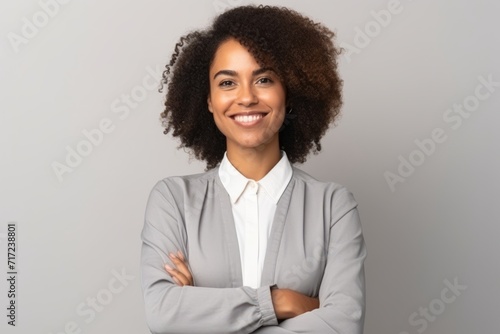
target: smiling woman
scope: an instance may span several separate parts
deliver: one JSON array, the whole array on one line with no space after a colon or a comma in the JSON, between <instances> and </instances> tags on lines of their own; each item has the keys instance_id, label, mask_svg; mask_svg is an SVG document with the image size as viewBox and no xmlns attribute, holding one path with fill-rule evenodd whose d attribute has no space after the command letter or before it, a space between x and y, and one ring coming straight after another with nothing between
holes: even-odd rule
<instances>
[{"instance_id":1,"label":"smiling woman","mask_svg":"<svg viewBox=\"0 0 500 334\"><path fill-rule=\"evenodd\" d=\"M226 138L226 146L228 159L235 165L241 165L237 169L249 178L259 180L280 160L279 141L279 129L283 123L285 111L285 88L277 75L272 69L261 68L252 55L235 39L231 38L221 44L216 53L209 73L210 79L210 91L208 99L208 108L213 114L216 125ZM253 166L245 172L240 169L245 167L245 163L238 158L263 156L270 165L257 169Z\"/></svg>"},{"instance_id":2,"label":"smiling woman","mask_svg":"<svg viewBox=\"0 0 500 334\"><path fill-rule=\"evenodd\" d=\"M290 9L265 6L246 6L233 9L220 15L209 29L191 33L181 39L164 73L163 82L168 88L162 120L167 134L170 130L198 158L206 161L208 171L202 174L165 178L155 185L148 200L142 237L142 280L148 324L153 333L362 333L364 318L364 276L363 265L366 254L356 202L349 190L333 182L320 182L293 166L293 162L304 162L308 153L321 150L320 139L339 113L341 102L341 82L337 73L337 49L332 43L333 32ZM287 114L294 117L290 123L286 121Z\"/></svg>"}]
</instances>

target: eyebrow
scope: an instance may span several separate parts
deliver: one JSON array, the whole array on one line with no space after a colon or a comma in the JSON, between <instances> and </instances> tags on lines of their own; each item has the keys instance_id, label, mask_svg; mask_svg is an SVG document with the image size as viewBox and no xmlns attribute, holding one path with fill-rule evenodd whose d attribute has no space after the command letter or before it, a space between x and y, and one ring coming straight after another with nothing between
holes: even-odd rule
<instances>
[{"instance_id":1,"label":"eyebrow","mask_svg":"<svg viewBox=\"0 0 500 334\"><path fill-rule=\"evenodd\" d=\"M235 77L237 76L237 72L232 70L220 70L214 75L213 79L220 75L226 75L230 76ZM255 70L252 72L252 76L257 76L263 73L270 71L275 72L271 67L263 67L265 68L260 68Z\"/></svg>"}]
</instances>

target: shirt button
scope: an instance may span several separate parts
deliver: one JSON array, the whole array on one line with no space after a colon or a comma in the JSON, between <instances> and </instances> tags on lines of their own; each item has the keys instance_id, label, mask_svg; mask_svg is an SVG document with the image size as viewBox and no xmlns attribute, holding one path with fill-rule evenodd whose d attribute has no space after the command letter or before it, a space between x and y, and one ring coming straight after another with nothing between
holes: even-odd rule
<instances>
[{"instance_id":1,"label":"shirt button","mask_svg":"<svg viewBox=\"0 0 500 334\"><path fill-rule=\"evenodd\" d=\"M258 188L258 184L254 181L250 181L249 186L249 188L252 192L254 194L256 193Z\"/></svg>"}]
</instances>

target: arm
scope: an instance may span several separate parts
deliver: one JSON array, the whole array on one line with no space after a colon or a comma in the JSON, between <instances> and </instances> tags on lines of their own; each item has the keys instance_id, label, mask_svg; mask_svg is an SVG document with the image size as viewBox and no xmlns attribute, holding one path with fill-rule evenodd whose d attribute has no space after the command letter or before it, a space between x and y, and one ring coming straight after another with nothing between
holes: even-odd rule
<instances>
[{"instance_id":1,"label":"arm","mask_svg":"<svg viewBox=\"0 0 500 334\"><path fill-rule=\"evenodd\" d=\"M292 318L313 310L319 308L319 299L317 298L311 297L290 289L280 289L276 288L271 290L272 301L276 315L279 320L284 320Z\"/></svg>"},{"instance_id":2,"label":"arm","mask_svg":"<svg viewBox=\"0 0 500 334\"><path fill-rule=\"evenodd\" d=\"M319 308L319 299L305 295L290 289L284 289L272 288L271 291L272 302L275 313L278 320L283 320L295 317L309 311ZM179 251L176 253L171 253L169 256L176 267L165 265L166 270L173 280L178 286L193 286L193 282L192 275L187 262L183 254Z\"/></svg>"},{"instance_id":3,"label":"arm","mask_svg":"<svg viewBox=\"0 0 500 334\"><path fill-rule=\"evenodd\" d=\"M177 286L165 269L165 264L169 263L173 266L169 259L168 254L182 249L185 255L186 243L185 231L179 223L179 215L171 194L165 182L159 182L152 191L149 198L146 210L144 227L142 233L141 278L148 326L154 334L178 333L250 333L260 327L278 323L273 309L269 285L255 289L249 287L229 288L212 288L189 286Z\"/></svg>"},{"instance_id":4,"label":"arm","mask_svg":"<svg viewBox=\"0 0 500 334\"><path fill-rule=\"evenodd\" d=\"M345 198L349 201L341 204L351 204L342 206L348 208L348 212L344 214L342 210L334 210L340 214L335 218L330 230L330 240L327 263L320 289L321 308L319 308L319 300L288 289L273 289L271 293L273 305L277 318L284 321L278 326L268 326L259 328L253 334L286 334L297 333L310 334L314 333L335 334L359 334L363 332L364 312L364 279L363 264L366 253L357 210L350 194ZM182 255L181 253L173 263L180 269L167 270L183 284L189 284L191 275Z\"/></svg>"},{"instance_id":5,"label":"arm","mask_svg":"<svg viewBox=\"0 0 500 334\"><path fill-rule=\"evenodd\" d=\"M330 334L361 334L363 330L365 303L364 266L363 266L366 255L365 243L362 234L359 216L354 200L349 192L345 191L332 210L336 212L331 223L328 256L324 274L319 292L320 308L283 321L277 326L262 327L256 330L254 334L289 334L294 333L311 334L315 333Z\"/></svg>"}]
</instances>

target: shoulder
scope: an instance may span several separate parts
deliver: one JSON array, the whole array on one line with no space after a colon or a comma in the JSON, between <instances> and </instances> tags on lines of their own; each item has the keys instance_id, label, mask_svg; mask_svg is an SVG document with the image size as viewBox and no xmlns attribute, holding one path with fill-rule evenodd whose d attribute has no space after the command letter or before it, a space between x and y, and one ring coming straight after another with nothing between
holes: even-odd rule
<instances>
[{"instance_id":1,"label":"shoulder","mask_svg":"<svg viewBox=\"0 0 500 334\"><path fill-rule=\"evenodd\" d=\"M304 186L304 187L313 189L317 191L323 191L324 193L335 194L333 193L342 194L350 193L348 189L344 186L338 183L331 181L323 181L319 180L302 170L292 166L293 170L293 174L292 178L295 182Z\"/></svg>"},{"instance_id":2,"label":"shoulder","mask_svg":"<svg viewBox=\"0 0 500 334\"><path fill-rule=\"evenodd\" d=\"M352 193L344 186L338 183L330 181L320 181L307 173L293 166L293 174L292 179L295 183L294 188L294 192L304 192L304 195L317 202L320 201L329 206L331 211L339 214L343 214L357 207L357 203Z\"/></svg>"},{"instance_id":3,"label":"shoulder","mask_svg":"<svg viewBox=\"0 0 500 334\"><path fill-rule=\"evenodd\" d=\"M176 197L182 194L193 192L197 192L201 191L207 187L207 184L215 182L218 177L218 167L211 170L203 173L202 173L179 176L170 176L162 179L157 182L154 186L151 192L158 192L162 194L171 196Z\"/></svg>"},{"instance_id":4,"label":"shoulder","mask_svg":"<svg viewBox=\"0 0 500 334\"><path fill-rule=\"evenodd\" d=\"M181 199L187 196L191 193L196 193L205 192L208 185L217 181L218 179L218 167L204 173L176 176L170 176L160 180L154 185L151 191L151 195L155 194L160 195L168 201L178 201L175 199Z\"/></svg>"}]
</instances>

